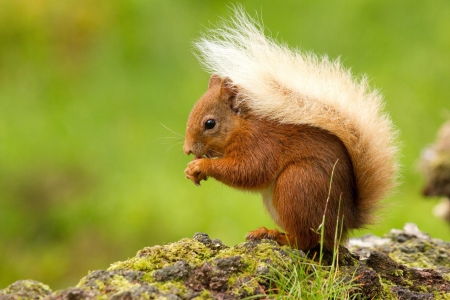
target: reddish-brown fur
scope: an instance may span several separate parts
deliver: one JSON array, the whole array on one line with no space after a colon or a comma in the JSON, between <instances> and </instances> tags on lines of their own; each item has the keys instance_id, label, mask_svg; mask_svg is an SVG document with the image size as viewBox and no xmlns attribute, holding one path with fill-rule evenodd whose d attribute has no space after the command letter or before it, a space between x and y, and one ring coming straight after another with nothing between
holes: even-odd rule
<instances>
[{"instance_id":1,"label":"reddish-brown fur","mask_svg":"<svg viewBox=\"0 0 450 300\"><path fill-rule=\"evenodd\" d=\"M315 230L319 228L325 213L325 228L324 243L329 249L334 246L336 230L345 239L349 229L362 226L357 204L358 199L352 163L344 144L334 135L322 129L306 125L297 125L283 124L254 116L239 98L237 88L230 88L230 83L213 74L208 90L195 106L188 120L184 150L186 154L194 153L195 157L185 171L187 177L197 184L208 177L212 177L230 186L245 190L256 191L271 190L271 205L276 213L275 221L287 232L287 236L275 230L259 229L249 233L248 239L272 238L283 244L289 243L303 250L311 249L319 243L320 236ZM216 120L216 126L212 129L205 129L205 121L210 119ZM337 221L339 225L338 231L336 227Z\"/></svg>"}]
</instances>

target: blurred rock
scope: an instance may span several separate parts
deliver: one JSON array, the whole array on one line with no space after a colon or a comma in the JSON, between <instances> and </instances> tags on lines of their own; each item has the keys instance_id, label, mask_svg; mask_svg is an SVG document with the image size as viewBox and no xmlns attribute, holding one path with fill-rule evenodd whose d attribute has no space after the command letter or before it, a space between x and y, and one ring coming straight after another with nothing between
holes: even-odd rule
<instances>
[{"instance_id":1,"label":"blurred rock","mask_svg":"<svg viewBox=\"0 0 450 300\"><path fill-rule=\"evenodd\" d=\"M436 141L434 144L423 150L421 157L420 168L425 176L426 182L425 188L423 190L423 195L428 197L439 196L445 197L441 201L441 203L436 206L433 211L435 215L450 222L450 140L450 121L443 124L438 133Z\"/></svg>"},{"instance_id":2,"label":"blurred rock","mask_svg":"<svg viewBox=\"0 0 450 300\"><path fill-rule=\"evenodd\" d=\"M52 290L46 285L36 281L32 280L19 280L10 285L6 289L0 290L0 299L18 299L16 300L23 299L43 299L51 294L52 294Z\"/></svg>"}]
</instances>

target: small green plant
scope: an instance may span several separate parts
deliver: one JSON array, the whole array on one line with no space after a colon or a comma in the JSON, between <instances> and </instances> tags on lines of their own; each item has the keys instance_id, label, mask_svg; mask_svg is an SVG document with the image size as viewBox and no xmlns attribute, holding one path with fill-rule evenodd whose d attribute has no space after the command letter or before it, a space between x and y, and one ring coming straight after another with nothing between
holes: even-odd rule
<instances>
[{"instance_id":1,"label":"small green plant","mask_svg":"<svg viewBox=\"0 0 450 300\"><path fill-rule=\"evenodd\" d=\"M345 277L339 275L339 268L321 265L306 258L294 257L295 263L291 265L286 265L286 270L282 271L274 270L273 275L272 282L275 286L269 293L270 299L355 299L358 295L354 292L356 288L356 284L351 280L345 279Z\"/></svg>"},{"instance_id":2,"label":"small green plant","mask_svg":"<svg viewBox=\"0 0 450 300\"><path fill-rule=\"evenodd\" d=\"M285 261L283 270L272 268L272 271L268 278L273 286L270 290L268 297L274 299L355 299L359 296L357 292L358 285L355 282L355 276L348 277L340 273L339 266L339 247L341 236L343 220L339 220L340 204L339 200L338 217L336 224L334 247L332 254L331 264L327 265L323 263L323 257L327 250L323 248L323 241L325 229L325 216L330 195L335 168L338 162L337 160L332 171L328 195L321 225L314 231L321 235L318 255L319 256L317 261L315 255L305 255L300 251L290 252L290 258L289 262Z\"/></svg>"}]
</instances>

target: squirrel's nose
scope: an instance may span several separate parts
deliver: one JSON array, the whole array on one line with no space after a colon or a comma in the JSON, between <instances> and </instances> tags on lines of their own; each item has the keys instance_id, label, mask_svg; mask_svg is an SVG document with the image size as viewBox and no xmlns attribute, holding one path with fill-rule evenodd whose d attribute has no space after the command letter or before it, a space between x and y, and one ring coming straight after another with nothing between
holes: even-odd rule
<instances>
[{"instance_id":1,"label":"squirrel's nose","mask_svg":"<svg viewBox=\"0 0 450 300\"><path fill-rule=\"evenodd\" d=\"M189 146L185 143L183 147L183 150L186 155L190 155L192 152Z\"/></svg>"}]
</instances>

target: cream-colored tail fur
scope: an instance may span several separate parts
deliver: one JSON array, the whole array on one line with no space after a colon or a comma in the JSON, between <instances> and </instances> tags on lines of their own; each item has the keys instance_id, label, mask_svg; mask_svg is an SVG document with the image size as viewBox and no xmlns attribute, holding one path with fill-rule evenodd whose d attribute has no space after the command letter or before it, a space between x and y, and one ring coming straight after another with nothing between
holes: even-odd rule
<instances>
[{"instance_id":1,"label":"cream-colored tail fur","mask_svg":"<svg viewBox=\"0 0 450 300\"><path fill-rule=\"evenodd\" d=\"M398 168L395 158L397 149L394 143L396 133L388 116L382 112L383 106L381 95L376 91L370 90L366 77L357 79L337 61L330 61L326 56L320 57L281 45L264 35L262 26L248 16L241 7L236 7L234 11L234 18L228 22L223 22L219 28L212 29L194 44L199 51L198 57L209 72L230 78L233 83L240 87L247 105L258 115L284 123L307 124L328 130L341 139L347 148L353 163L358 191L358 207L362 223L369 223L376 205L396 184L396 175Z\"/></svg>"}]
</instances>

